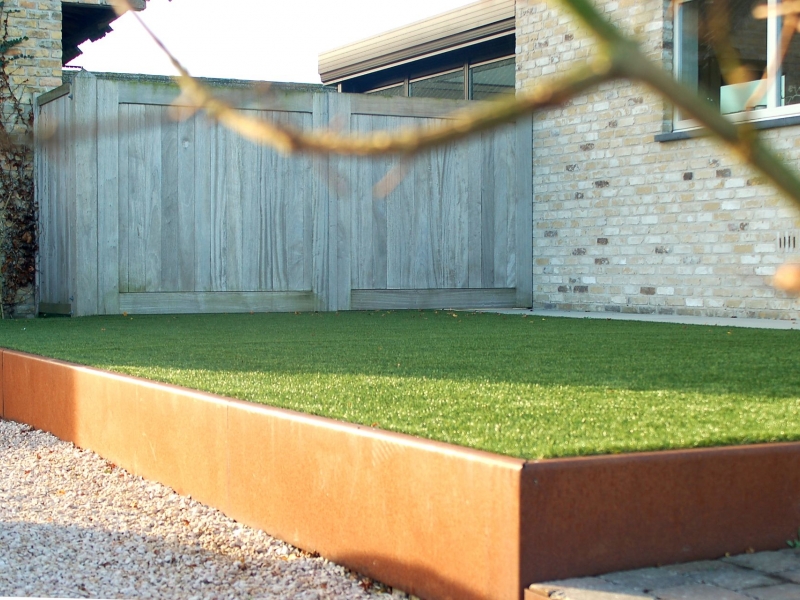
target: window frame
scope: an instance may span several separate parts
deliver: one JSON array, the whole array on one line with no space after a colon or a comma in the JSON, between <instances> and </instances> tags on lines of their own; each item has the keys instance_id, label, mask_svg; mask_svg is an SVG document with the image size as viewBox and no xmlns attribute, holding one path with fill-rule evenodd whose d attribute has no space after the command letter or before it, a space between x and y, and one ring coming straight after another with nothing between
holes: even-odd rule
<instances>
[{"instance_id":1,"label":"window frame","mask_svg":"<svg viewBox=\"0 0 800 600\"><path fill-rule=\"evenodd\" d=\"M781 90L778 83L781 78L781 68L766 92L767 104L766 108L722 115L727 119L735 123L767 121L785 117L800 115L800 104L781 106ZM683 81L682 77L683 59L682 54L683 12L682 7L691 2L698 2L702 0L676 0L676 9L673 16L673 75L679 81ZM767 46L766 51L768 68L777 59L782 24L780 16L770 16L767 20ZM695 119L682 119L678 108L673 106L673 132L688 131L702 127ZM767 0L767 5L772 8L777 6L779 0Z\"/></svg>"},{"instance_id":2,"label":"window frame","mask_svg":"<svg viewBox=\"0 0 800 600\"><path fill-rule=\"evenodd\" d=\"M395 83L364 91L363 94L371 95L378 94L383 91L394 88L399 87L403 88L403 94L397 97L408 97L408 80L404 80Z\"/></svg>"},{"instance_id":3,"label":"window frame","mask_svg":"<svg viewBox=\"0 0 800 600\"><path fill-rule=\"evenodd\" d=\"M475 100L471 97L473 90L473 83L472 79L473 75L473 69L488 65L505 61L514 60L514 66L516 66L516 55L509 55L502 57L496 58L489 60L468 64L466 69L467 79L466 83L468 99L472 101L494 101L492 100ZM514 93L516 93L516 80L514 83Z\"/></svg>"},{"instance_id":4,"label":"window frame","mask_svg":"<svg viewBox=\"0 0 800 600\"><path fill-rule=\"evenodd\" d=\"M360 92L364 94L375 94L386 89L392 88L400 85L404 85L404 93L403 97L410 97L411 84L440 76L463 71L464 75L464 92L463 99L474 101L471 97L471 70L474 68L509 60L516 60L516 54L510 54L499 57L475 62L466 61L462 66L443 70L417 77L407 78L403 81L401 81Z\"/></svg>"}]
</instances>

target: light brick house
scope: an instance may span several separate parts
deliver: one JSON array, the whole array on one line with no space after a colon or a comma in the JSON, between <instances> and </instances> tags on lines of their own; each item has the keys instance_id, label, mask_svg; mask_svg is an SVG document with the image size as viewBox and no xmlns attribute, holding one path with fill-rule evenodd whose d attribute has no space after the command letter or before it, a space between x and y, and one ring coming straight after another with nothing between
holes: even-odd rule
<instances>
[{"instance_id":1,"label":"light brick house","mask_svg":"<svg viewBox=\"0 0 800 600\"><path fill-rule=\"evenodd\" d=\"M576 98L563 107L538 114L533 122L533 307L573 310L797 319L799 302L769 285L777 266L796 258L800 212L716 140L691 137L694 124L675 113L669 103L641 85L619 80ZM590 57L596 42L560 3L537 0L485 0L434 19L440 24L467 23L464 30L446 30L459 54L426 38L417 47L391 48L398 59L364 61L364 49L383 47L376 38L350 46L351 70L347 69L348 47L320 57L324 83L339 83L343 91L374 91L358 88L359 82L376 82L375 94L383 90L402 95L402 87L379 74L404 75L405 95L413 95L413 80L437 81L429 64L436 56L442 72L458 75L460 60L464 61L464 96L469 98L470 57L462 58L469 44L478 49L481 27L488 31L486 40L513 33L517 91L542 83ZM793 43L778 83L751 113L741 111L750 83L728 85L698 18L710 5L709 0L689 0L673 4L660 0L615 0L598 2L598 8L627 33L637 38L652 61L703 92L734 120L753 120L772 144L792 165L800 164L800 97L796 96L800 77L800 43ZM753 79L759 77L777 41L779 22L752 20L749 3L731 1L733 46ZM404 35L400 28L384 39L395 39ZM513 32L502 29L513 15ZM474 60L498 59L497 52ZM356 58L365 65L359 75ZM425 32L424 22L413 27ZM427 65L416 73L414 64ZM437 93L450 93L443 85Z\"/></svg>"},{"instance_id":2,"label":"light brick house","mask_svg":"<svg viewBox=\"0 0 800 600\"><path fill-rule=\"evenodd\" d=\"M78 45L86 41L99 39L111 30L109 25L117 16L109 0L75 0L68 2L57 0L6 0L5 8L8 13L8 33L10 38L27 38L11 50L26 57L13 61L10 67L10 82L16 89L24 106L30 107L34 96L62 85L62 66L80 54ZM11 309L16 316L32 315L35 310L34 291L32 287L17 291L14 303L4 308ZM132 5L138 10L145 8L145 0L133 0ZM0 225L0 236L8 235L6 227ZM4 119L9 113L9 106L3 106Z\"/></svg>"}]
</instances>

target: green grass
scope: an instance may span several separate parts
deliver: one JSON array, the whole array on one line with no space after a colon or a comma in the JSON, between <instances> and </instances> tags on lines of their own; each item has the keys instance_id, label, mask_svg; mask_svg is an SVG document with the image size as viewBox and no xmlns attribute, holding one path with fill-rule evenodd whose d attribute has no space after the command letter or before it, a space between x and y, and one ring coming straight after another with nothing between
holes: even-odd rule
<instances>
[{"instance_id":1,"label":"green grass","mask_svg":"<svg viewBox=\"0 0 800 600\"><path fill-rule=\"evenodd\" d=\"M800 439L800 332L678 325L584 319L563 319L429 311L383 312L362 313L123 317L0 321L0 345L244 399L525 458L548 457Z\"/></svg>"}]
</instances>

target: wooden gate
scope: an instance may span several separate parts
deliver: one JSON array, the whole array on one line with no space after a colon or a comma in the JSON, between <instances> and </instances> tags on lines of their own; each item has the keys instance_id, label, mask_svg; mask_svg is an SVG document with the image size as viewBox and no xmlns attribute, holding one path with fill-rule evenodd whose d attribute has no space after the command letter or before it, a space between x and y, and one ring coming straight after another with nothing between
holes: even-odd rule
<instances>
[{"instance_id":1,"label":"wooden gate","mask_svg":"<svg viewBox=\"0 0 800 600\"><path fill-rule=\"evenodd\" d=\"M531 119L468 140L430 150L401 165L398 157L287 156L254 144L184 108L173 109L178 88L167 82L80 73L70 83L37 99L36 187L40 210L39 311L75 314L226 312L434 307L498 307L531 305L531 240ZM301 128L333 126L359 132L424 125L443 119L464 102L279 90L255 101L241 90L219 89L241 111ZM396 185L387 195L375 195L374 187L389 173L398 175Z\"/></svg>"}]
</instances>

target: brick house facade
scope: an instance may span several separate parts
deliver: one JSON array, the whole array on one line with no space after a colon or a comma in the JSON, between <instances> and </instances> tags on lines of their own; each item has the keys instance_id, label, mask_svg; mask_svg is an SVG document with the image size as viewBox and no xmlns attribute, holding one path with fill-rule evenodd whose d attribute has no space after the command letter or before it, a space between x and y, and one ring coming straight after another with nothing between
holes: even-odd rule
<instances>
[{"instance_id":1,"label":"brick house facade","mask_svg":"<svg viewBox=\"0 0 800 600\"><path fill-rule=\"evenodd\" d=\"M720 143L708 138L690 138L683 133L669 103L642 86L619 80L535 117L533 133L533 307L571 310L794 319L798 317L798 300L774 289L769 283L778 265L798 258L796 245L800 213ZM12 0L7 6L22 10L11 18L12 35L28 35L22 50L33 57L17 63L19 80L30 94L43 92L60 84L62 59L78 50L76 40L100 38L113 16L106 0L72 2ZM502 25L508 3L514 18L516 84L518 91L567 70L590 56L595 42L575 18L553 0L483 0L498 7L497 21ZM640 40L649 58L671 71L676 51L672 2L661 0L600 0L599 7L620 27ZM763 134L791 164L800 159L800 114L775 124ZM495 27L494 36L506 31L487 21L481 27Z\"/></svg>"},{"instance_id":2,"label":"brick house facade","mask_svg":"<svg viewBox=\"0 0 800 600\"><path fill-rule=\"evenodd\" d=\"M535 117L533 137L534 217L534 307L572 310L797 319L799 302L769 285L778 265L798 258L796 242L800 213L725 147L710 138L685 139L676 129L671 106L646 87L619 80ZM516 0L516 62L518 91L562 72L591 55L595 41L558 2ZM622 29L639 40L650 59L668 70L673 71L673 15L670 2L659 0L601 0L597 6ZM763 135L790 164L800 164L800 128L786 118Z\"/></svg>"},{"instance_id":3,"label":"brick house facade","mask_svg":"<svg viewBox=\"0 0 800 600\"><path fill-rule=\"evenodd\" d=\"M721 144L709 138L691 138L692 123L673 113L671 105L644 86L617 80L533 118L533 307L571 310L795 319L800 303L770 285L778 265L797 259L800 213ZM568 10L555 0L483 0L321 55L320 72L325 83L337 84L345 91L414 96L409 83L433 67L445 72L459 61L455 54L466 41L477 54L484 34L487 41L506 34L505 23L514 18L507 35L514 44L517 92L541 84L592 57L596 41ZM709 0L596 0L599 10L637 40L653 63L689 83L734 120L752 120L765 129L764 136L791 163L797 164L800 153L800 43L796 39L784 62L780 82L748 112L743 105L774 52L769 41L778 39L778 20L754 20L751 0L729 0L731 47L744 71L744 82L733 83L705 24L710 13L722 10ZM444 88L423 91L429 97L448 97ZM465 58L467 68L488 58ZM405 88L399 82L405 72Z\"/></svg>"}]
</instances>

